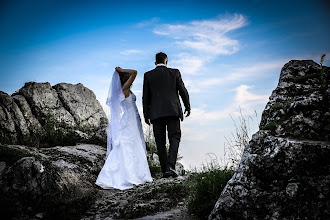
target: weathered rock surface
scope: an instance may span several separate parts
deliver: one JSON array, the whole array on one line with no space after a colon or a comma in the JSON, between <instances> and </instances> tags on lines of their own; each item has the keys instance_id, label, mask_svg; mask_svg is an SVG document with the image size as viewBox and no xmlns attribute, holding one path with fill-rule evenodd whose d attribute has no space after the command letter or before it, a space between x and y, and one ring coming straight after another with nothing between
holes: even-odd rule
<instances>
[{"instance_id":1,"label":"weathered rock surface","mask_svg":"<svg viewBox=\"0 0 330 220\"><path fill-rule=\"evenodd\" d=\"M50 214L49 206L60 205L64 200L69 200L73 201L78 198L84 198L84 196L89 195L94 189L96 178L104 163L104 159L106 152L104 148L96 145L83 144L81 145L64 147L34 148L17 145L1 145L0 148L0 196L0 213L9 217L16 217L22 219L38 211L46 212ZM53 210L60 207L52 207Z\"/></svg>"},{"instance_id":2,"label":"weathered rock surface","mask_svg":"<svg viewBox=\"0 0 330 220\"><path fill-rule=\"evenodd\" d=\"M330 130L330 96L329 78L330 72L328 67L322 67L312 61L300 61L294 60L284 65L281 71L278 87L274 90L263 113L260 126L261 130L254 134L250 143L246 146L238 169L221 194L209 219L273 219L330 219L330 144L329 140Z\"/></svg>"},{"instance_id":3,"label":"weathered rock surface","mask_svg":"<svg viewBox=\"0 0 330 220\"><path fill-rule=\"evenodd\" d=\"M188 192L187 188L184 184L186 183L189 176L181 176L177 178L155 179L153 182L144 184L132 189L122 191L118 190L100 190L100 196L92 207L87 211L83 220L108 219L135 219L142 217L141 219L194 219L189 216L184 208Z\"/></svg>"},{"instance_id":4,"label":"weathered rock surface","mask_svg":"<svg viewBox=\"0 0 330 220\"><path fill-rule=\"evenodd\" d=\"M318 64L310 60L303 61L293 60L284 65L281 71L278 85L271 95L263 113L260 125L260 129L270 130L273 135L280 137L287 137L299 139L330 141L330 86L329 82L330 78L330 68L326 67L322 67Z\"/></svg>"},{"instance_id":5,"label":"weathered rock surface","mask_svg":"<svg viewBox=\"0 0 330 220\"><path fill-rule=\"evenodd\" d=\"M177 178L162 179L154 178L152 183L147 183L125 191L115 190L104 190L94 184L104 162L106 150L101 146L86 144L81 144L74 146L60 146L45 148L36 148L17 145L0 145L0 213L3 218L32 219L104 219L108 218L121 219L135 218L156 219L191 219L186 210L188 194L188 187L186 183L189 177L188 175Z\"/></svg>"},{"instance_id":6,"label":"weathered rock surface","mask_svg":"<svg viewBox=\"0 0 330 220\"><path fill-rule=\"evenodd\" d=\"M0 143L5 144L22 144L30 146L37 146L46 147L60 145L73 145L77 143L95 143L101 145L106 145L106 136L107 118L100 104L97 100L93 92L79 83L75 85L64 83L58 84L52 87L49 83L43 83L29 82L11 96L5 93L0 91Z\"/></svg>"},{"instance_id":7,"label":"weathered rock surface","mask_svg":"<svg viewBox=\"0 0 330 220\"><path fill-rule=\"evenodd\" d=\"M0 92L0 134L1 142L18 142L20 136L26 136L30 134L28 128L27 124L22 113L12 97L8 95L8 94L1 91Z\"/></svg>"},{"instance_id":8,"label":"weathered rock surface","mask_svg":"<svg viewBox=\"0 0 330 220\"><path fill-rule=\"evenodd\" d=\"M79 123L81 128L83 129L87 127L88 129L93 128L91 129L96 129L106 122L104 118L104 112L102 108L96 98L95 94L89 89L85 87L80 83L75 85L64 83L60 83L53 87L57 92L61 101L66 108L74 118L77 123Z\"/></svg>"},{"instance_id":9,"label":"weathered rock surface","mask_svg":"<svg viewBox=\"0 0 330 220\"><path fill-rule=\"evenodd\" d=\"M11 95L0 91L0 217L6 219L78 219L117 218L168 219L190 219L186 211L182 211L186 205L187 191L186 181L188 177L173 179L162 179L154 178L154 182L125 191L115 190L104 190L94 185L96 179L104 163L106 149L102 146L85 143L106 144L106 135L107 117L92 91L80 84L75 85L64 83L58 84L52 87L49 83L42 83L28 82L20 90ZM153 176L157 177L161 176L158 156L149 148L148 159ZM178 161L176 168L180 174L185 173L182 165Z\"/></svg>"}]
</instances>

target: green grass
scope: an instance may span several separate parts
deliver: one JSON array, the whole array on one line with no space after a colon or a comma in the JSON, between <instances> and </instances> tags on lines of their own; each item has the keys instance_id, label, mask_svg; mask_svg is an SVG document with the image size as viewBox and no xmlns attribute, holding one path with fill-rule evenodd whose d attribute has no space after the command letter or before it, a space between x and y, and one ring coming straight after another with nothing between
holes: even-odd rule
<instances>
[{"instance_id":1,"label":"green grass","mask_svg":"<svg viewBox=\"0 0 330 220\"><path fill-rule=\"evenodd\" d=\"M149 167L151 175L153 178L160 178L162 176L161 167L156 165L152 166L149 164Z\"/></svg>"},{"instance_id":2,"label":"green grass","mask_svg":"<svg viewBox=\"0 0 330 220\"><path fill-rule=\"evenodd\" d=\"M284 108L284 106L282 104L276 103L275 104L271 106L271 109L275 110L279 110Z\"/></svg>"},{"instance_id":3,"label":"green grass","mask_svg":"<svg viewBox=\"0 0 330 220\"><path fill-rule=\"evenodd\" d=\"M269 123L262 127L261 130L271 130L271 131L275 129L277 125L277 123L275 122L269 122Z\"/></svg>"},{"instance_id":4,"label":"green grass","mask_svg":"<svg viewBox=\"0 0 330 220\"><path fill-rule=\"evenodd\" d=\"M193 216L197 216L201 219L207 219L219 197L223 189L232 176L234 171L230 169L213 168L212 170L202 172L198 173L193 173L191 178L188 184L189 186L190 193L188 205L188 210L189 214Z\"/></svg>"}]
</instances>

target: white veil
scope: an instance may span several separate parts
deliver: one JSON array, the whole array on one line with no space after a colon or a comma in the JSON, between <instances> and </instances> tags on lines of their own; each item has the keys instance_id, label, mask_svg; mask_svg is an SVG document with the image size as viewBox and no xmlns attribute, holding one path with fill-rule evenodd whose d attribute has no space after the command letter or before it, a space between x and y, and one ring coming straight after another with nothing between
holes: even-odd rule
<instances>
[{"instance_id":1,"label":"white veil","mask_svg":"<svg viewBox=\"0 0 330 220\"><path fill-rule=\"evenodd\" d=\"M113 74L111 83L109 89L108 96L106 102L106 106L107 104L110 108L110 113L108 116L107 142L107 154L106 156L107 158L110 152L113 148L119 147L120 136L121 134L122 120L124 110L124 106L121 103L125 98L124 94L123 94L120 80L119 75L117 71L116 70Z\"/></svg>"}]
</instances>

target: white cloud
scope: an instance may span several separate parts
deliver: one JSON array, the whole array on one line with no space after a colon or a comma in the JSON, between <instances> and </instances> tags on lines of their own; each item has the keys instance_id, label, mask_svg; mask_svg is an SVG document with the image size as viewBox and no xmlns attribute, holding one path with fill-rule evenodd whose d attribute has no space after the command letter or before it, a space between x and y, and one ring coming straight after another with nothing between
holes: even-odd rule
<instances>
[{"instance_id":1,"label":"white cloud","mask_svg":"<svg viewBox=\"0 0 330 220\"><path fill-rule=\"evenodd\" d=\"M185 74L192 75L193 75L197 74L205 62L206 60L201 58L197 56L193 56L187 53L181 53L177 55L173 61L169 61L169 66L173 65L176 68L180 69L181 72Z\"/></svg>"},{"instance_id":2,"label":"white cloud","mask_svg":"<svg viewBox=\"0 0 330 220\"><path fill-rule=\"evenodd\" d=\"M140 28L143 27L149 26L154 24L158 22L160 19L158 17L154 17L148 20L142 21L136 24L136 27Z\"/></svg>"},{"instance_id":3,"label":"white cloud","mask_svg":"<svg viewBox=\"0 0 330 220\"><path fill-rule=\"evenodd\" d=\"M249 89L254 88L251 86L245 85L241 85L234 90L236 90L235 103L238 107L239 105L245 115L252 114L255 110L255 106L259 104L263 104L266 105L266 102L267 104L269 98L269 94L262 95L254 94L248 91Z\"/></svg>"},{"instance_id":4,"label":"white cloud","mask_svg":"<svg viewBox=\"0 0 330 220\"><path fill-rule=\"evenodd\" d=\"M231 116L228 115L240 115L240 107L243 115L249 115L254 114L255 108L258 105L264 105L268 102L268 98L270 94L266 94L258 95L260 94L255 94L249 91L253 86L244 85L240 85L234 89L235 93L233 100L233 103L226 108L218 111L207 111L205 106L201 108L192 108L191 112L191 116L186 120L185 126L190 126L196 124L202 125L203 126L210 123L216 122L220 120L227 119Z\"/></svg>"},{"instance_id":5,"label":"white cloud","mask_svg":"<svg viewBox=\"0 0 330 220\"><path fill-rule=\"evenodd\" d=\"M175 25L171 24L166 24L160 25L152 31L153 33L175 39L175 46L180 49L189 51L179 53L177 56L173 57L173 61L169 60L169 65L173 65L180 69L184 74L195 75L202 69L205 64L215 59L219 55L229 55L235 53L239 50L239 42L236 40L229 37L228 34L231 31L236 30L247 25L247 20L242 14L235 14L226 18L222 18L218 17L217 19L203 20L192 21L188 23Z\"/></svg>"},{"instance_id":6,"label":"white cloud","mask_svg":"<svg viewBox=\"0 0 330 220\"><path fill-rule=\"evenodd\" d=\"M184 128L183 130L183 138L188 141L200 141L204 140L209 137L209 133L205 132L200 132L200 131L197 133L189 133L185 132Z\"/></svg>"},{"instance_id":7,"label":"white cloud","mask_svg":"<svg viewBox=\"0 0 330 220\"><path fill-rule=\"evenodd\" d=\"M134 49L128 49L130 50L125 50L120 52L120 54L127 55L141 53L142 51Z\"/></svg>"},{"instance_id":8,"label":"white cloud","mask_svg":"<svg viewBox=\"0 0 330 220\"><path fill-rule=\"evenodd\" d=\"M258 78L267 76L269 73L274 74L279 74L280 71L282 66L287 62L283 60L276 60L278 61L274 61L254 64L255 65L244 66L237 68L233 68L233 70L229 72L224 72L225 76L221 77L215 77L202 80L200 80L198 84L195 86L199 87L199 91L204 91L206 87L211 87L216 86L234 81L241 81L245 79L249 79L253 78L258 81Z\"/></svg>"},{"instance_id":9,"label":"white cloud","mask_svg":"<svg viewBox=\"0 0 330 220\"><path fill-rule=\"evenodd\" d=\"M234 53L238 51L239 47L239 43L238 41L227 36L228 32L235 30L247 25L247 19L243 15L239 14L235 14L229 18L223 19L201 20L197 21L193 21L189 23L176 25L166 24L154 29L153 31L155 34L167 36L177 40L176 43L180 46L186 48L195 50L201 53L205 53L211 55L226 55Z\"/></svg>"}]
</instances>

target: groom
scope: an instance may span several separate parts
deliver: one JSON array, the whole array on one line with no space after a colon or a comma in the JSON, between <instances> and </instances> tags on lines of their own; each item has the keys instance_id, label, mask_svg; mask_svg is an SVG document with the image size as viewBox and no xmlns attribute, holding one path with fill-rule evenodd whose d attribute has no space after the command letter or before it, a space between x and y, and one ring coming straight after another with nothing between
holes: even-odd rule
<instances>
[{"instance_id":1,"label":"groom","mask_svg":"<svg viewBox=\"0 0 330 220\"><path fill-rule=\"evenodd\" d=\"M153 128L158 154L163 175L163 177L177 177L178 173L176 172L175 167L181 134L180 125L180 119L183 120L183 115L179 95L180 95L185 107L186 118L190 115L190 104L188 91L185 87L178 69L167 68L168 57L165 53L160 52L156 54L155 69L149 71L144 74L143 91L143 112L145 121L148 125L153 124ZM166 145L166 130L167 128L169 143L169 152L167 152Z\"/></svg>"}]
</instances>

